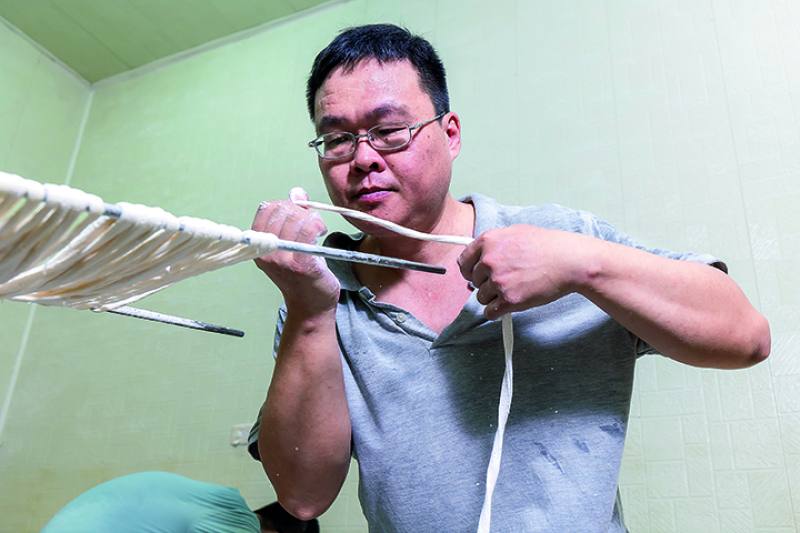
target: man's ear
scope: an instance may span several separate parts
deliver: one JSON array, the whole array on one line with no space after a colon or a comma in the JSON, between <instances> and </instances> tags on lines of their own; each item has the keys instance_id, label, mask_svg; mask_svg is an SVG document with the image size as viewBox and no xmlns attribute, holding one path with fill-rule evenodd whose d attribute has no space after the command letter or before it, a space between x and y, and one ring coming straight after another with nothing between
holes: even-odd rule
<instances>
[{"instance_id":1,"label":"man's ear","mask_svg":"<svg viewBox=\"0 0 800 533\"><path fill-rule=\"evenodd\" d=\"M455 112L448 112L443 118L444 122L443 127L448 140L448 146L452 161L459 155L461 146L461 130L460 119Z\"/></svg>"}]
</instances>

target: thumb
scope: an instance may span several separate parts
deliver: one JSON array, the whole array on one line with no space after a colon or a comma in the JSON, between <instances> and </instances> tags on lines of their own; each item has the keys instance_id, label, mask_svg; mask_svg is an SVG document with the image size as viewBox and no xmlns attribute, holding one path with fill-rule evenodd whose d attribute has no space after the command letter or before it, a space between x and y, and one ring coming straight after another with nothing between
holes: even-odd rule
<instances>
[{"instance_id":1,"label":"thumb","mask_svg":"<svg viewBox=\"0 0 800 533\"><path fill-rule=\"evenodd\" d=\"M289 191L289 196L290 200L294 201L299 200L309 200L308 193L301 187L294 187Z\"/></svg>"},{"instance_id":2,"label":"thumb","mask_svg":"<svg viewBox=\"0 0 800 533\"><path fill-rule=\"evenodd\" d=\"M293 187L289 193L289 197L292 202L295 202L299 200L309 200L308 193L301 187ZM318 220L319 224L321 228L317 237L327 233L327 229L321 217L317 211L313 211L313 218Z\"/></svg>"}]
</instances>

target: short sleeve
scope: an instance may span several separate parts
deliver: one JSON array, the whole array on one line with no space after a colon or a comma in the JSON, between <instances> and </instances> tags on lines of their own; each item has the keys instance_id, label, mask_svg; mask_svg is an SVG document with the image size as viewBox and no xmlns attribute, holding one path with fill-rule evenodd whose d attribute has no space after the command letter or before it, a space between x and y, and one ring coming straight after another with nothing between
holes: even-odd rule
<instances>
[{"instance_id":1,"label":"short sleeve","mask_svg":"<svg viewBox=\"0 0 800 533\"><path fill-rule=\"evenodd\" d=\"M721 260L709 254L692 252L677 252L664 249L645 246L635 241L627 235L618 231L609 223L590 214L584 214L583 217L590 217L591 230L594 235L604 240L635 248L664 257L677 260L682 260L703 263L714 267L727 274L728 270L727 265Z\"/></svg>"},{"instance_id":2,"label":"short sleeve","mask_svg":"<svg viewBox=\"0 0 800 533\"><path fill-rule=\"evenodd\" d=\"M723 261L710 254L691 252L677 252L664 249L645 246L637 242L624 233L618 231L609 223L586 212L581 212L581 217L587 227L587 232L606 241L631 247L669 259L702 263L718 269L727 274L729 269ZM642 339L635 337L637 356L659 353Z\"/></svg>"},{"instance_id":3,"label":"short sleeve","mask_svg":"<svg viewBox=\"0 0 800 533\"><path fill-rule=\"evenodd\" d=\"M257 461L261 460L257 445L260 427L263 404L258 413L257 417L250 431L248 438L248 452ZM286 317L286 306L282 304L278 311L278 315L276 323L272 353L273 359L277 358L277 354Z\"/></svg>"}]
</instances>

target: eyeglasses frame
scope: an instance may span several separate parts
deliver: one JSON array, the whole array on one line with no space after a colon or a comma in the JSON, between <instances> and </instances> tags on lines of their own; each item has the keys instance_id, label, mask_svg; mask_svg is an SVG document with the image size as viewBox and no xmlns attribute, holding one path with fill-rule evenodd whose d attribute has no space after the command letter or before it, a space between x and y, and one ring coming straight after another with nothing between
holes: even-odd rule
<instances>
[{"instance_id":1,"label":"eyeglasses frame","mask_svg":"<svg viewBox=\"0 0 800 533\"><path fill-rule=\"evenodd\" d=\"M445 116L448 111L443 111L431 119L411 125L402 122L390 123L399 125L403 124L409 129L409 139L405 144L395 147L388 148L376 147L373 143L373 132L376 128L385 127L387 124L378 124L369 129L365 133L357 134L345 131L334 131L323 134L308 142L307 146L315 150L319 158L329 161L343 160L352 157L357 150L358 144L361 139L366 139L373 149L380 152L392 152L404 148L410 144L414 137L414 131L419 129ZM319 151L319 146L325 142L320 139L324 136L332 133L339 133L348 135L353 138L353 150L348 154L336 157L326 157Z\"/></svg>"}]
</instances>

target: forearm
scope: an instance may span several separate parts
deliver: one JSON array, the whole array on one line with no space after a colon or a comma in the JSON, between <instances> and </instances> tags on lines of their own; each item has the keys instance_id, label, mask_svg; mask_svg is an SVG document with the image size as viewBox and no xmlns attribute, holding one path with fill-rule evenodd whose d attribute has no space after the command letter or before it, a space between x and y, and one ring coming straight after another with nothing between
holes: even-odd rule
<instances>
[{"instance_id":1,"label":"forearm","mask_svg":"<svg viewBox=\"0 0 800 533\"><path fill-rule=\"evenodd\" d=\"M752 365L767 357L770 347L769 327L766 321L751 305L737 285L723 272L703 264L668 259L632 248L591 238L585 249L586 267L578 291L596 304L632 332L661 353L679 361L696 366L723 368L740 368Z\"/></svg>"},{"instance_id":2,"label":"forearm","mask_svg":"<svg viewBox=\"0 0 800 533\"><path fill-rule=\"evenodd\" d=\"M335 499L347 474L350 458L351 427L344 389L343 376L335 329L335 316L333 311L310 319L300 319L289 311L284 326L274 372L263 412L258 445L263 464L283 506L298 518L309 519L322 513Z\"/></svg>"}]
</instances>

